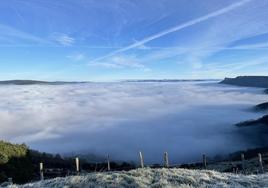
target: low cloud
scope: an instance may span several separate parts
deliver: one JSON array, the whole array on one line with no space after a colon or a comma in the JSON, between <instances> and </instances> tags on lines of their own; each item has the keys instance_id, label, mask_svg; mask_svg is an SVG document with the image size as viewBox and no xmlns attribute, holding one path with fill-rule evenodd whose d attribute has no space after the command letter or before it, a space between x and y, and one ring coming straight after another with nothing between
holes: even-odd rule
<instances>
[{"instance_id":1,"label":"low cloud","mask_svg":"<svg viewBox=\"0 0 268 188\"><path fill-rule=\"evenodd\" d=\"M59 153L74 152L83 152L101 155L110 154L113 159L137 161L137 151L144 151L145 163L162 162L162 155L165 150L169 152L171 163L197 161L202 153L213 155L220 153L226 153L250 147L256 147L255 143L252 143L237 136L239 130L232 124L261 116L249 110L252 106L268 99L259 89L252 89L221 85L214 83L196 83L97 83L51 86L1 86L0 111L0 138L14 142L25 142L35 149L43 151Z\"/></svg>"}]
</instances>

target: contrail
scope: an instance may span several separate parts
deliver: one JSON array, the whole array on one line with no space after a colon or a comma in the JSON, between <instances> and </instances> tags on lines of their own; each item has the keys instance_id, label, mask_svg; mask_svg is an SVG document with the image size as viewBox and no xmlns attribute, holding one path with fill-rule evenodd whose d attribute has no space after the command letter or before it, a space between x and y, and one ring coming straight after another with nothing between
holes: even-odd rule
<instances>
[{"instance_id":1,"label":"contrail","mask_svg":"<svg viewBox=\"0 0 268 188\"><path fill-rule=\"evenodd\" d=\"M139 46L147 43L155 39L159 38L168 34L172 33L199 23L218 16L228 12L237 8L253 0L243 0L236 3L230 5L224 8L220 9L216 11L203 16L184 23L161 32L143 39L143 40L138 41L130 45L117 50L110 53L106 55L95 59L90 62L96 62L112 56L125 51L135 48Z\"/></svg>"}]
</instances>

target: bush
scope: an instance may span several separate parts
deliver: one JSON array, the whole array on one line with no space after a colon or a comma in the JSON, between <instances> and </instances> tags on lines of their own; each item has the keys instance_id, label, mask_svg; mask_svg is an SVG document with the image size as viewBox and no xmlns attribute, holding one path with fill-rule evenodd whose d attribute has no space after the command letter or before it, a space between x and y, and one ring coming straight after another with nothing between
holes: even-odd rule
<instances>
[{"instance_id":1,"label":"bush","mask_svg":"<svg viewBox=\"0 0 268 188\"><path fill-rule=\"evenodd\" d=\"M0 152L0 164L4 164L8 162L9 158L8 157L5 153Z\"/></svg>"}]
</instances>

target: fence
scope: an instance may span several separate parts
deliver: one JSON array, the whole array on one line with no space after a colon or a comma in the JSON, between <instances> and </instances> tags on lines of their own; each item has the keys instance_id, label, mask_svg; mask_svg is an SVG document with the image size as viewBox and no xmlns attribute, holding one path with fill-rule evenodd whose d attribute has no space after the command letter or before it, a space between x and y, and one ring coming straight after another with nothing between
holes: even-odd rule
<instances>
[{"instance_id":1,"label":"fence","mask_svg":"<svg viewBox=\"0 0 268 188\"><path fill-rule=\"evenodd\" d=\"M142 152L139 152L139 159L140 163L138 167L136 168L146 168L144 167L158 168L162 167L167 168L181 168L186 166L181 164L177 165L170 165L169 163L168 152L164 152L163 159L163 165L145 165L144 161L144 157ZM246 161L245 156L242 152L241 156L241 160L236 163L238 164L233 164L233 162L228 162L232 164L232 172L234 173L238 173L247 174L246 168L247 164L247 159ZM210 163L207 158L206 154L202 154L202 162L200 163L192 163L192 168L195 169L209 169L208 166L211 165L213 170L213 164L214 163ZM121 169L115 168L111 168L110 160L110 156L108 154L107 157L106 161L107 165L106 167L99 170L98 171L99 172L109 171L128 170L134 169L133 167L127 168L119 168ZM263 163L262 154L258 152L257 158L257 162L258 164L257 169L258 169L257 173L265 173L265 171ZM68 175L78 175L81 173L80 162L78 157L76 157L74 161L75 167L75 172L68 172L67 176ZM44 180L44 172L47 172L44 165L42 161L39 166L40 168L40 181ZM214 165L217 164L222 163L217 161ZM97 164L96 165L95 172L97 172ZM220 165L224 165L224 161L223 163ZM191 164L187 164L190 166L191 168Z\"/></svg>"}]
</instances>

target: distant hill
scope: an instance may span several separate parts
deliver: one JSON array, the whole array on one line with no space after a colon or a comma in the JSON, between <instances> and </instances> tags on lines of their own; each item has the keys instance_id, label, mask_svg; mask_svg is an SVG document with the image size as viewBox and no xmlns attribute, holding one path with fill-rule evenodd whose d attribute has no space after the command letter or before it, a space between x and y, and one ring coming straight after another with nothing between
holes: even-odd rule
<instances>
[{"instance_id":1,"label":"distant hill","mask_svg":"<svg viewBox=\"0 0 268 188\"><path fill-rule=\"evenodd\" d=\"M55 85L72 84L76 84L87 83L91 83L87 81L79 82L74 82L56 81L50 82L46 81L32 80L3 80L5 81L0 81L0 85ZM218 81L220 80L212 79L196 79L192 80L180 79L149 79L147 80L123 80L120 82L189 82L206 81Z\"/></svg>"},{"instance_id":2,"label":"distant hill","mask_svg":"<svg viewBox=\"0 0 268 188\"><path fill-rule=\"evenodd\" d=\"M125 80L122 82L190 82L205 81L220 81L217 79L145 79L143 80Z\"/></svg>"},{"instance_id":3,"label":"distant hill","mask_svg":"<svg viewBox=\"0 0 268 188\"><path fill-rule=\"evenodd\" d=\"M258 119L249 120L245 121L235 124L239 129L237 130L239 133L239 138L240 136L242 140L246 139L245 140L249 141L259 147L268 147L268 115L266 115Z\"/></svg>"},{"instance_id":4,"label":"distant hill","mask_svg":"<svg viewBox=\"0 0 268 188\"><path fill-rule=\"evenodd\" d=\"M267 111L268 109L268 102L264 102L264 103L259 104L254 107L255 110L258 111Z\"/></svg>"},{"instance_id":5,"label":"distant hill","mask_svg":"<svg viewBox=\"0 0 268 188\"><path fill-rule=\"evenodd\" d=\"M40 85L53 85L70 84L85 83L87 82L64 82L60 81L52 82L43 81L31 80L6 80L4 81L0 81L0 85L35 85L33 84Z\"/></svg>"},{"instance_id":6,"label":"distant hill","mask_svg":"<svg viewBox=\"0 0 268 188\"><path fill-rule=\"evenodd\" d=\"M252 126L263 125L268 126L268 115L266 115L256 120L250 120L238 123L237 125L236 123L236 126L241 127Z\"/></svg>"},{"instance_id":7,"label":"distant hill","mask_svg":"<svg viewBox=\"0 0 268 188\"><path fill-rule=\"evenodd\" d=\"M222 84L236 85L238 86L255 87L268 88L268 76L238 76L240 77L232 78L226 78L222 81L219 83Z\"/></svg>"}]
</instances>

